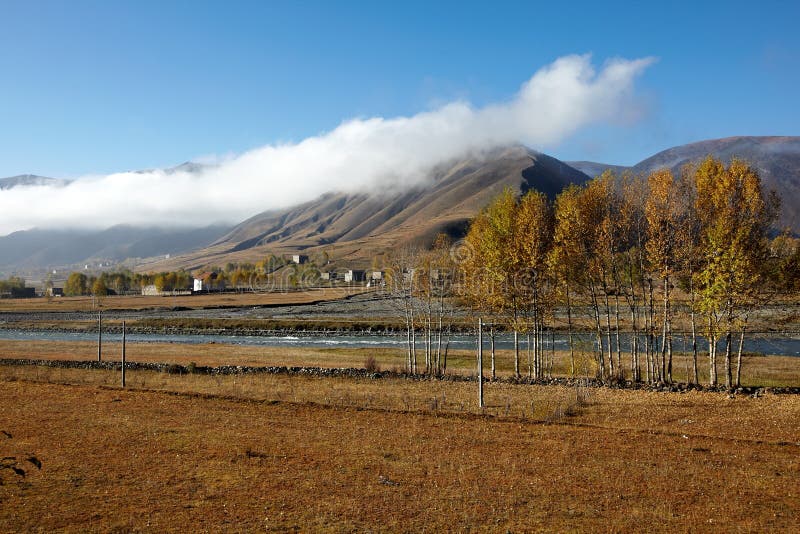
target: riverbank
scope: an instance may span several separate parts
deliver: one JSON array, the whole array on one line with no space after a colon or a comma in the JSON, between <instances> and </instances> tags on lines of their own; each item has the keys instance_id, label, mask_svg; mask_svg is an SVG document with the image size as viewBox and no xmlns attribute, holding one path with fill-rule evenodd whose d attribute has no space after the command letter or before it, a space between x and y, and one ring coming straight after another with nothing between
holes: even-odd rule
<instances>
[{"instance_id":1,"label":"riverbank","mask_svg":"<svg viewBox=\"0 0 800 534\"><path fill-rule=\"evenodd\" d=\"M167 343L161 342L127 343L126 358L128 362L133 362L202 367L242 366L247 367L274 367L371 368L376 370L403 373L406 369L407 354L400 340L397 348L368 346L346 347L331 345L324 347L243 345L222 343ZM97 361L97 341L51 341L39 339L11 340L0 340L0 358L27 360ZM800 387L800 358L787 356L765 356L745 354L743 358L742 385L746 387ZM447 351L447 373L453 375L475 375L475 350L471 348ZM691 354L675 353L673 365L673 378L675 382L688 383L692 381ZM575 371L577 377L587 378L595 376L596 364L591 350L576 352ZM557 350L553 355L552 376L558 378L572 378L570 353L566 350ZM514 372L514 354L512 350L496 350L496 377L511 378ZM102 360L116 362L120 361L121 345L118 340L106 338L102 346ZM698 359L700 383L707 383L708 362L705 356ZM484 375L488 378L492 377L489 346L484 348ZM418 371L424 371L424 351L420 349L418 356ZM521 364L523 376L527 376L527 354L523 351ZM627 362L623 360L625 376L630 376ZM721 366L717 372L722 376Z\"/></svg>"}]
</instances>

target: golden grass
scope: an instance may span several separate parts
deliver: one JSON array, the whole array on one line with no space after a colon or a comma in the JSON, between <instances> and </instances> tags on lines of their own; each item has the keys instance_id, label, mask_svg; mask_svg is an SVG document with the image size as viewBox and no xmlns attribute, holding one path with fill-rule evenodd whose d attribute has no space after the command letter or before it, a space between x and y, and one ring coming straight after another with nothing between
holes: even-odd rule
<instances>
[{"instance_id":1,"label":"golden grass","mask_svg":"<svg viewBox=\"0 0 800 534\"><path fill-rule=\"evenodd\" d=\"M318 288L300 291L264 293L216 294L204 294L180 296L113 296L103 297L100 301L100 308L110 309L138 310L152 308L169 308L173 307L204 308L226 306L235 307L302 304L319 301L337 300L352 295L364 292L366 288L356 287L341 287L337 288ZM67 311L96 311L99 303L91 297L57 297L50 299L41 298L25 299L0 299L0 311L20 312Z\"/></svg>"},{"instance_id":2,"label":"golden grass","mask_svg":"<svg viewBox=\"0 0 800 534\"><path fill-rule=\"evenodd\" d=\"M0 454L21 459L34 455L43 462L41 471L27 464L25 479L4 471L0 491L0 524L8 531L332 531L664 531L791 531L800 516L800 399L794 396L737 397L708 393L667 394L636 391L593 390L588 406L552 425L517 416L483 417L451 410L392 411L365 402L367 398L415 398L422 404L433 395L453 399L471 395L474 384L427 382L375 381L251 376L252 384L220 384L227 398L14 380L4 368L0 384L0 431ZM555 387L494 385L488 387L516 399L540 402L572 393ZM204 388L213 377L149 374L147 386ZM328 395L363 395L352 402L312 404L313 398ZM277 402L251 401L246 389L258 386L267 397L285 396ZM41 369L43 380L73 379L65 370ZM102 376L102 371L82 371L84 375Z\"/></svg>"},{"instance_id":3,"label":"golden grass","mask_svg":"<svg viewBox=\"0 0 800 534\"><path fill-rule=\"evenodd\" d=\"M382 370L403 370L406 365L405 349L369 348L323 348L263 347L219 343L197 344L163 343L128 343L126 350L127 361L179 363L185 365L191 362L204 366L234 365L263 366L363 367L367 357L373 356ZM87 360L96 360L97 348L95 342L44 341L32 340L0 340L0 358ZM742 384L746 386L800 387L800 358L787 356L768 356L746 355L743 360ZM448 352L448 372L459 374L475 374L475 354L471 351L460 350ZM678 353L673 362L673 380L685 383L691 375L691 355ZM497 376L502 377L513 376L513 351L503 350L496 353ZM578 352L576 359L577 376L594 376L597 367L591 354ZM568 352L556 352L553 368L553 376L571 376ZM119 361L122 345L105 340L103 347L104 359ZM706 383L708 378L708 358L701 354L698 360L700 383ZM489 352L484 351L484 376L490 377ZM523 374L527 376L527 355L523 350L521 365ZM424 353L420 350L418 354L419 370L424 369ZM623 367L628 377L629 366L623 353ZM718 372L721 378L723 370L720 360Z\"/></svg>"}]
</instances>

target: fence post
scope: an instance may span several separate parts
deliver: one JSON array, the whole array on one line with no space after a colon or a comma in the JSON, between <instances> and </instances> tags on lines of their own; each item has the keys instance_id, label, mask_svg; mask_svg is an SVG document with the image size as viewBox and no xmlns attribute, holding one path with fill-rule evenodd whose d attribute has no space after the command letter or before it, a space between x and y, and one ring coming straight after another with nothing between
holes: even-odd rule
<instances>
[{"instance_id":1,"label":"fence post","mask_svg":"<svg viewBox=\"0 0 800 534\"><path fill-rule=\"evenodd\" d=\"M121 360L122 364L121 375L121 384L124 389L125 385L126 385L125 380L125 376L126 354L126 333L125 322L123 319L122 324L122 345Z\"/></svg>"},{"instance_id":2,"label":"fence post","mask_svg":"<svg viewBox=\"0 0 800 534\"><path fill-rule=\"evenodd\" d=\"M102 361L102 356L101 358L102 350L102 324L101 311L98 311L98 345L97 360L98 362Z\"/></svg>"}]
</instances>

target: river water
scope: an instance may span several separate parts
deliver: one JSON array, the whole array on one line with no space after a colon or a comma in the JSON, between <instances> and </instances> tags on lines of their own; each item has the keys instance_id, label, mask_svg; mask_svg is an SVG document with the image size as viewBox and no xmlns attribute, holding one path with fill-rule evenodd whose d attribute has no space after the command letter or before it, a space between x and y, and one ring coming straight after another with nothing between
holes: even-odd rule
<instances>
[{"instance_id":1,"label":"river water","mask_svg":"<svg viewBox=\"0 0 800 534\"><path fill-rule=\"evenodd\" d=\"M370 334L348 335L305 334L262 336L205 334L162 334L152 333L144 334L130 333L125 336L128 343L224 344L271 347L346 348L404 348L406 344L406 335L374 335ZM755 334L745 338L744 351L751 354L780 355L800 357L800 334L787 335ZM97 333L79 333L27 330L0 329L0 340L75 341L95 341ZM476 349L476 339L474 335L455 335L450 340L449 349ZM495 345L498 350L513 350L513 336L509 334L498 334L495 338ZM689 338L678 335L673 338L674 351L685 352L691 351L691 342ZM567 335L558 334L545 340L548 350L554 340L556 349L566 349L568 345ZM575 334L575 341L589 351L594 345L596 336L588 334ZM103 333L103 341L121 342L121 334ZM630 335L621 335L622 350L627 352L630 339ZM698 350L702 352L707 349L707 342L699 337ZM488 335L484 333L484 346L488 348L490 343ZM520 336L521 350L525 348L525 336ZM417 339L419 346L423 346L424 340L420 335ZM734 340L734 353L738 347L738 336ZM725 346L720 342L720 352ZM640 347L645 347L642 339Z\"/></svg>"}]
</instances>

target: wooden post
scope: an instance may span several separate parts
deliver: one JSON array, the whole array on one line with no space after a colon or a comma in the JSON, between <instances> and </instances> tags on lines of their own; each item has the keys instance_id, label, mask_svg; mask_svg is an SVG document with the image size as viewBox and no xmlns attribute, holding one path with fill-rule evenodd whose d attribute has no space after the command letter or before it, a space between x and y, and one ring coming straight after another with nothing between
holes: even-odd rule
<instances>
[{"instance_id":1,"label":"wooden post","mask_svg":"<svg viewBox=\"0 0 800 534\"><path fill-rule=\"evenodd\" d=\"M122 364L121 375L121 382L123 389L125 386L125 375L126 353L126 335L125 322L123 319L122 326L122 345L121 360Z\"/></svg>"},{"instance_id":2,"label":"wooden post","mask_svg":"<svg viewBox=\"0 0 800 534\"><path fill-rule=\"evenodd\" d=\"M102 326L101 311L98 311L98 347L97 358L98 362L102 361Z\"/></svg>"},{"instance_id":3,"label":"wooden post","mask_svg":"<svg viewBox=\"0 0 800 534\"><path fill-rule=\"evenodd\" d=\"M478 380L478 404L479 408L484 409L483 383L482 360L482 319L478 319L477 351L477 358Z\"/></svg>"}]
</instances>

